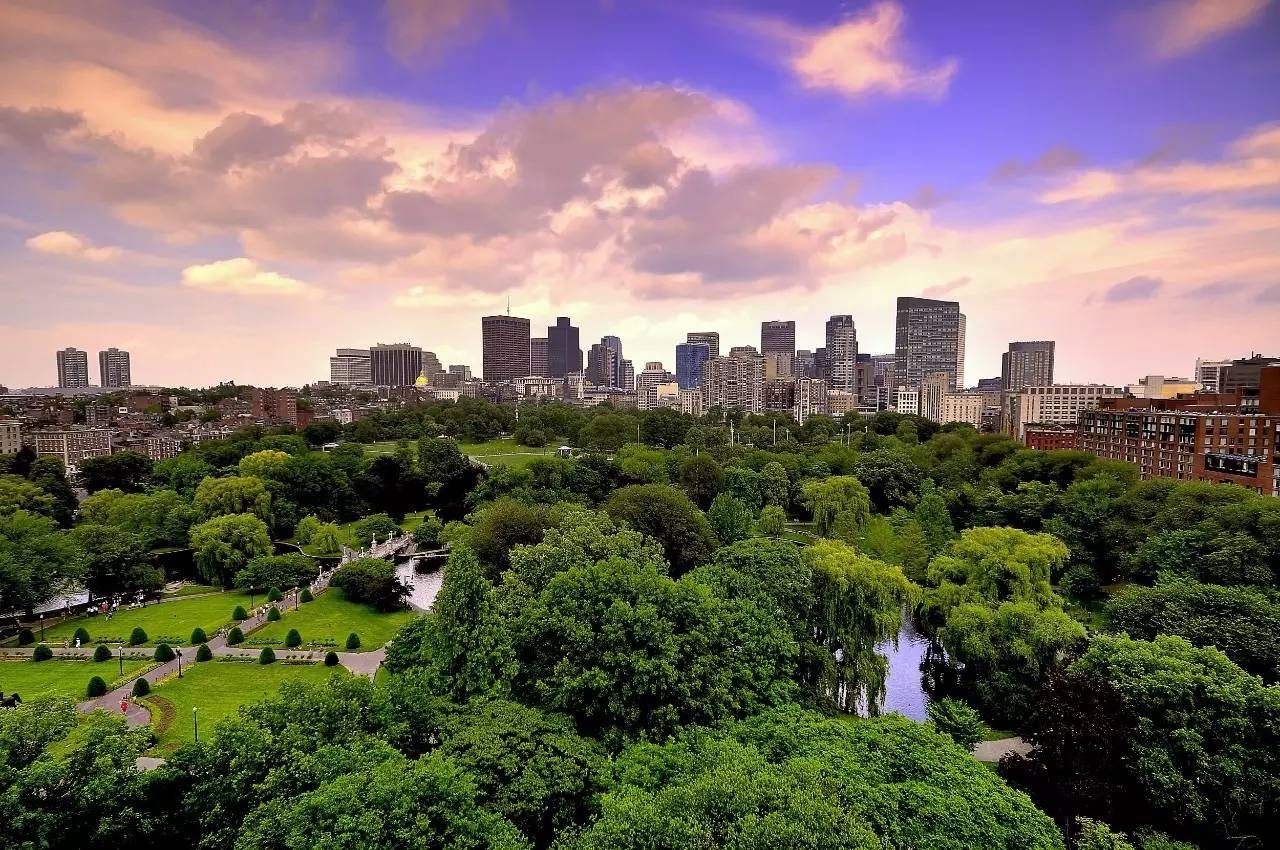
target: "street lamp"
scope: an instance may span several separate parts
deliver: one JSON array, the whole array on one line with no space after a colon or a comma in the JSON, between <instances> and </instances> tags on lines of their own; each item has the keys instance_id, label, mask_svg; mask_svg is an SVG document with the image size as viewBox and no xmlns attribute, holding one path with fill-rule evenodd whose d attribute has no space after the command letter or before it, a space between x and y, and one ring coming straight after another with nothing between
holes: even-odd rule
<instances>
[{"instance_id":1,"label":"street lamp","mask_svg":"<svg viewBox=\"0 0 1280 850\"><path fill-rule=\"evenodd\" d=\"M183 654L181 649L179 647L176 651L176 656L178 664L178 678L183 678L182 667L182 658Z\"/></svg>"},{"instance_id":2,"label":"street lamp","mask_svg":"<svg viewBox=\"0 0 1280 850\"><path fill-rule=\"evenodd\" d=\"M44 638L44 616L43 612L40 616L40 640L43 644Z\"/></svg>"},{"instance_id":3,"label":"street lamp","mask_svg":"<svg viewBox=\"0 0 1280 850\"><path fill-rule=\"evenodd\" d=\"M193 707L193 713L194 735L195 742L198 743L198 707Z\"/></svg>"},{"instance_id":4,"label":"street lamp","mask_svg":"<svg viewBox=\"0 0 1280 850\"><path fill-rule=\"evenodd\" d=\"M122 644L117 653L119 661L120 675L123 678L123 657L124 645Z\"/></svg>"}]
</instances>

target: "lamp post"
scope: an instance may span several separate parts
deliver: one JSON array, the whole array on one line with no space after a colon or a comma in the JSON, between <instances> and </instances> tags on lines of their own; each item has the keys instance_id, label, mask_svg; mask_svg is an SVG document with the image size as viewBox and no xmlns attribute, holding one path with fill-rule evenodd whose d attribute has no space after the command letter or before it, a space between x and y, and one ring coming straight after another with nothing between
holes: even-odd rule
<instances>
[{"instance_id":1,"label":"lamp post","mask_svg":"<svg viewBox=\"0 0 1280 850\"><path fill-rule=\"evenodd\" d=\"M123 677L123 657L124 645L122 644L117 653L119 662L120 676Z\"/></svg>"},{"instance_id":2,"label":"lamp post","mask_svg":"<svg viewBox=\"0 0 1280 850\"><path fill-rule=\"evenodd\" d=\"M183 654L181 649L179 647L176 651L176 656L178 664L178 678L183 678L182 667L182 658Z\"/></svg>"},{"instance_id":3,"label":"lamp post","mask_svg":"<svg viewBox=\"0 0 1280 850\"><path fill-rule=\"evenodd\" d=\"M194 740L198 744L198 707L193 707Z\"/></svg>"},{"instance_id":4,"label":"lamp post","mask_svg":"<svg viewBox=\"0 0 1280 850\"><path fill-rule=\"evenodd\" d=\"M294 597L295 601L295 611L298 610L299 604L299 587L295 585L293 592Z\"/></svg>"},{"instance_id":5,"label":"lamp post","mask_svg":"<svg viewBox=\"0 0 1280 850\"><path fill-rule=\"evenodd\" d=\"M40 616L40 640L43 644L44 638L44 625L43 623L45 614L44 616L43 612Z\"/></svg>"}]
</instances>

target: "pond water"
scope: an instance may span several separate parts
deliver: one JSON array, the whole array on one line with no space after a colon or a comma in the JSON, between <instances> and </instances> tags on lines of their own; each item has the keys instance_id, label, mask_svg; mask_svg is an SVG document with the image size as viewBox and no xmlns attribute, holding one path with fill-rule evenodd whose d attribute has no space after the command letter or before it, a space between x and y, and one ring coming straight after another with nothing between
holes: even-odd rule
<instances>
[{"instance_id":1,"label":"pond water","mask_svg":"<svg viewBox=\"0 0 1280 850\"><path fill-rule=\"evenodd\" d=\"M397 564L396 572L400 580L412 588L408 598L409 603L416 609L422 611L430 610L440 589L443 578L443 569L437 569L428 573L420 573L416 571L411 561Z\"/></svg>"},{"instance_id":2,"label":"pond water","mask_svg":"<svg viewBox=\"0 0 1280 850\"><path fill-rule=\"evenodd\" d=\"M910 616L906 616L899 635L897 648L890 642L885 642L877 646L877 651L888 657L888 672L884 699L880 707L881 713L896 712L915 721L925 721L929 698L924 688L921 667L929 645L929 640L918 632Z\"/></svg>"}]
</instances>

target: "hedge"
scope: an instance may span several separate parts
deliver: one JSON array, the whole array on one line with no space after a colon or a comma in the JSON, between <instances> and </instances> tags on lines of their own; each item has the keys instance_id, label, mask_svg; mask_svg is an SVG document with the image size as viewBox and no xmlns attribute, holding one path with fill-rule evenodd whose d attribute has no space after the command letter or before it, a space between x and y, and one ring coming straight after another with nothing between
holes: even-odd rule
<instances>
[{"instance_id":1,"label":"hedge","mask_svg":"<svg viewBox=\"0 0 1280 850\"><path fill-rule=\"evenodd\" d=\"M101 662L109 660L113 657L111 651L106 645L99 644L95 649L93 656L93 660L96 662Z\"/></svg>"},{"instance_id":2,"label":"hedge","mask_svg":"<svg viewBox=\"0 0 1280 850\"><path fill-rule=\"evenodd\" d=\"M54 654L51 648L42 643L37 646L33 652L32 660L36 662L42 662L53 658Z\"/></svg>"},{"instance_id":3,"label":"hedge","mask_svg":"<svg viewBox=\"0 0 1280 850\"><path fill-rule=\"evenodd\" d=\"M88 698L95 698L103 696L107 693L107 689L106 682L99 676L94 675L89 681L86 691Z\"/></svg>"},{"instance_id":4,"label":"hedge","mask_svg":"<svg viewBox=\"0 0 1280 850\"><path fill-rule=\"evenodd\" d=\"M140 627L135 627L132 631L128 643L131 646L137 646L145 643L149 640L147 633Z\"/></svg>"}]
</instances>

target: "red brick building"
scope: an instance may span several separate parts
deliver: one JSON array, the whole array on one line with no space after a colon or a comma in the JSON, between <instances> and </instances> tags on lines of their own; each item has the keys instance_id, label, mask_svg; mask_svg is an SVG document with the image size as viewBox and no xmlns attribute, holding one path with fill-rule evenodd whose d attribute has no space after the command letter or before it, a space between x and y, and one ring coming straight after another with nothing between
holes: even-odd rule
<instances>
[{"instance_id":1,"label":"red brick building","mask_svg":"<svg viewBox=\"0 0 1280 850\"><path fill-rule=\"evenodd\" d=\"M298 425L298 410L296 390L288 388L277 389L273 388L253 388L250 413L256 418L276 423Z\"/></svg>"},{"instance_id":2,"label":"red brick building","mask_svg":"<svg viewBox=\"0 0 1280 850\"><path fill-rule=\"evenodd\" d=\"M1079 444L1077 428L1071 426L1033 424L1025 425L1023 441L1029 448L1046 451L1053 450L1076 449Z\"/></svg>"}]
</instances>

